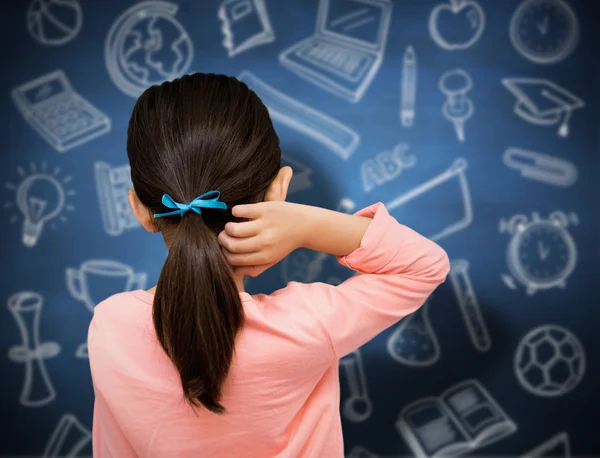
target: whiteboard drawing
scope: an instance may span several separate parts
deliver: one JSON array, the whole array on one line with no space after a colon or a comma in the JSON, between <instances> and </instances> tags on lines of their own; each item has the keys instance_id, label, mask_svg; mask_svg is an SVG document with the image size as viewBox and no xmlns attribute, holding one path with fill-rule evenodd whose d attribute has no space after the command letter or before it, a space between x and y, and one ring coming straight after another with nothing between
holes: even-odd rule
<instances>
[{"instance_id":1,"label":"whiteboard drawing","mask_svg":"<svg viewBox=\"0 0 600 458\"><path fill-rule=\"evenodd\" d=\"M514 113L523 120L538 126L548 126L559 125L558 132L559 137L565 138L569 137L569 128L572 112L585 106L585 102L577 96L556 84L545 79L533 78L504 78L502 83L516 99L516 103L514 107Z\"/></svg>"},{"instance_id":2,"label":"whiteboard drawing","mask_svg":"<svg viewBox=\"0 0 600 458\"><path fill-rule=\"evenodd\" d=\"M561 326L546 324L535 328L526 334L520 342L516 350L514 358L514 369L517 379L523 388L532 394L542 397L556 397L564 395L573 390L580 382L585 374L586 366L586 357L584 349L578 338L570 331Z\"/></svg>"},{"instance_id":3,"label":"whiteboard drawing","mask_svg":"<svg viewBox=\"0 0 600 458\"><path fill-rule=\"evenodd\" d=\"M422 398L406 406L400 413L396 426L417 458L462 456L503 439L517 431L517 425L503 410L497 402L478 380L466 380L450 387L439 396Z\"/></svg>"},{"instance_id":4,"label":"whiteboard drawing","mask_svg":"<svg viewBox=\"0 0 600 458\"><path fill-rule=\"evenodd\" d=\"M310 37L294 45L280 54L279 59L282 65L306 80L336 96L353 103L359 102L372 82L382 64L388 36L393 3L389 0L320 0L317 16L315 33Z\"/></svg>"},{"instance_id":5,"label":"whiteboard drawing","mask_svg":"<svg viewBox=\"0 0 600 458\"><path fill-rule=\"evenodd\" d=\"M401 124L405 127L410 127L414 124L415 112L415 107L417 80L417 61L415 52L413 46L408 46L405 51L403 58L402 74L401 81L401 103L400 114Z\"/></svg>"},{"instance_id":6,"label":"whiteboard drawing","mask_svg":"<svg viewBox=\"0 0 600 458\"><path fill-rule=\"evenodd\" d=\"M144 289L147 279L147 274L134 272L131 267L118 261L101 259L94 259L84 262L78 269L72 268L66 268L66 282L68 290L73 298L83 303L92 314L96 305L113 294L140 289ZM79 358L87 358L87 344L85 343L78 347L75 355Z\"/></svg>"},{"instance_id":7,"label":"whiteboard drawing","mask_svg":"<svg viewBox=\"0 0 600 458\"><path fill-rule=\"evenodd\" d=\"M571 458L571 454L569 436L566 432L562 432L553 436L525 454L519 458Z\"/></svg>"},{"instance_id":8,"label":"whiteboard drawing","mask_svg":"<svg viewBox=\"0 0 600 458\"><path fill-rule=\"evenodd\" d=\"M61 417L47 443L43 454L43 458L76 458L82 450L92 442L92 434L73 414L66 414Z\"/></svg>"},{"instance_id":9,"label":"whiteboard drawing","mask_svg":"<svg viewBox=\"0 0 600 458\"><path fill-rule=\"evenodd\" d=\"M21 344L10 348L8 352L8 357L11 362L23 364L25 369L23 384L19 400L20 404L24 407L43 407L56 399L56 393L44 362L47 359L57 356L61 351L59 343L49 342L40 343L39 330L41 314L43 306L43 298L37 292L23 291L12 295L8 300L8 308L18 327L21 339Z\"/></svg>"},{"instance_id":10,"label":"whiteboard drawing","mask_svg":"<svg viewBox=\"0 0 600 458\"><path fill-rule=\"evenodd\" d=\"M364 421L370 417L373 406L368 394L365 374L360 349L356 350L340 359L340 365L343 370L343 376L347 383L349 388L350 394L348 398L342 401L342 411L345 417L349 420L356 423Z\"/></svg>"},{"instance_id":11,"label":"whiteboard drawing","mask_svg":"<svg viewBox=\"0 0 600 458\"><path fill-rule=\"evenodd\" d=\"M189 35L175 17L179 5L170 2L154 0L149 0L137 3L122 13L111 26L106 38L104 51L107 70L112 81L124 94L136 98L149 86L172 80L186 73L193 59L194 49Z\"/></svg>"},{"instance_id":12,"label":"whiteboard drawing","mask_svg":"<svg viewBox=\"0 0 600 458\"><path fill-rule=\"evenodd\" d=\"M484 11L478 2L471 0L448 0L447 2L437 5L430 13L428 25L430 35L435 43L444 50L451 51L464 50L469 48L475 44L481 37L485 28L485 16Z\"/></svg>"},{"instance_id":13,"label":"whiteboard drawing","mask_svg":"<svg viewBox=\"0 0 600 458\"><path fill-rule=\"evenodd\" d=\"M290 166L294 172L288 188L288 192L290 194L310 189L312 186L311 176L313 172L309 167L290 157L284 154L281 158L281 167Z\"/></svg>"},{"instance_id":14,"label":"whiteboard drawing","mask_svg":"<svg viewBox=\"0 0 600 458\"><path fill-rule=\"evenodd\" d=\"M387 203L386 208L390 211L400 208L404 209L408 204L412 203L414 208L418 207L422 213L424 207L423 203L438 205L441 202L447 202L446 197L452 195L457 182L460 196L460 204L451 203L452 210L459 209L459 214L453 211L449 212L450 219L441 216L422 229L416 224L408 224L414 229L431 239L436 241L462 230L469 226L473 220L473 213L471 197L466 176L467 161L459 157L447 170Z\"/></svg>"},{"instance_id":15,"label":"whiteboard drawing","mask_svg":"<svg viewBox=\"0 0 600 458\"><path fill-rule=\"evenodd\" d=\"M509 35L514 48L524 57L537 64L552 64L562 61L571 55L579 41L580 35L578 19L569 4L563 0L524 0L516 9L510 22Z\"/></svg>"},{"instance_id":16,"label":"whiteboard drawing","mask_svg":"<svg viewBox=\"0 0 600 458\"><path fill-rule=\"evenodd\" d=\"M346 458L379 458L378 456L371 452L367 449L361 446L356 446L351 449L349 456L348 454Z\"/></svg>"},{"instance_id":17,"label":"whiteboard drawing","mask_svg":"<svg viewBox=\"0 0 600 458\"><path fill-rule=\"evenodd\" d=\"M120 235L126 230L133 229L141 226L135 217L128 201L128 196L129 190L133 188L131 180L129 164L122 165L117 167L112 167L105 162L100 161L94 164L95 175L97 191L104 228L107 234L114 236Z\"/></svg>"},{"instance_id":18,"label":"whiteboard drawing","mask_svg":"<svg viewBox=\"0 0 600 458\"><path fill-rule=\"evenodd\" d=\"M429 308L430 298L418 310L401 320L396 329L390 336L387 341L387 350L390 356L396 361L402 364L413 367L425 367L433 365L439 360L441 353L438 339L430 320L429 315Z\"/></svg>"},{"instance_id":19,"label":"whiteboard drawing","mask_svg":"<svg viewBox=\"0 0 600 458\"><path fill-rule=\"evenodd\" d=\"M221 31L224 37L222 44L228 52L228 57L233 57L238 54L258 46L273 42L275 39L275 35L271 25L266 5L264 0L225 0L219 7L217 15L221 23Z\"/></svg>"},{"instance_id":20,"label":"whiteboard drawing","mask_svg":"<svg viewBox=\"0 0 600 458\"><path fill-rule=\"evenodd\" d=\"M61 70L56 70L12 89L11 96L18 110L28 124L46 141L58 152L65 152L107 133L111 130L111 120L103 113L73 89L65 73Z\"/></svg>"},{"instance_id":21,"label":"whiteboard drawing","mask_svg":"<svg viewBox=\"0 0 600 458\"><path fill-rule=\"evenodd\" d=\"M574 185L578 178L578 171L576 167L572 162L542 153L527 150L520 148L508 148L503 155L503 160L505 165L510 168L520 171L522 176L529 179L559 187L566 187Z\"/></svg>"},{"instance_id":22,"label":"whiteboard drawing","mask_svg":"<svg viewBox=\"0 0 600 458\"><path fill-rule=\"evenodd\" d=\"M465 122L472 117L474 110L474 106L472 102L466 95L473 87L473 83L470 75L462 69L456 69L443 74L439 81L439 86L440 90L447 98L442 108L442 112L445 118L453 124L458 139L461 143L465 141Z\"/></svg>"},{"instance_id":23,"label":"whiteboard drawing","mask_svg":"<svg viewBox=\"0 0 600 458\"><path fill-rule=\"evenodd\" d=\"M51 46L57 46L65 44L76 38L82 28L83 16L81 7L77 0L34 0L30 2L27 12L27 28L32 37L41 44Z\"/></svg>"},{"instance_id":24,"label":"whiteboard drawing","mask_svg":"<svg viewBox=\"0 0 600 458\"><path fill-rule=\"evenodd\" d=\"M414 167L417 161L416 156L407 153L409 148L406 143L399 143L394 147L392 151L385 151L378 153L375 157L365 160L361 165L361 177L364 191L369 192L377 186L380 186L393 180L399 176L403 170Z\"/></svg>"},{"instance_id":25,"label":"whiteboard drawing","mask_svg":"<svg viewBox=\"0 0 600 458\"><path fill-rule=\"evenodd\" d=\"M463 320L467 328L472 343L476 350L483 352L488 351L491 347L491 340L485 320L483 318L479 304L472 285L469 273L469 262L463 259L459 259L451 262L450 278L453 290L459 304Z\"/></svg>"},{"instance_id":26,"label":"whiteboard drawing","mask_svg":"<svg viewBox=\"0 0 600 458\"><path fill-rule=\"evenodd\" d=\"M247 84L259 97L267 107L272 118L293 129L319 142L329 148L342 159L347 160L355 150L360 141L360 136L353 130L334 119L278 91L248 71L244 71L238 76L239 80Z\"/></svg>"},{"instance_id":27,"label":"whiteboard drawing","mask_svg":"<svg viewBox=\"0 0 600 458\"><path fill-rule=\"evenodd\" d=\"M40 167L31 162L29 175L23 167L16 167L21 181L16 185L11 182L5 183L5 188L15 193L14 202L7 202L4 207L11 211L15 206L23 216L22 243L27 247L35 247L46 225L50 225L51 228L56 229L54 218L66 224L67 219L63 211L72 211L76 208L68 201L75 195L75 191L66 188L72 178L71 176L61 177L58 166L52 171L47 171L47 164L43 163ZM18 221L19 216L14 214L9 221L13 223Z\"/></svg>"},{"instance_id":28,"label":"whiteboard drawing","mask_svg":"<svg viewBox=\"0 0 600 458\"><path fill-rule=\"evenodd\" d=\"M501 233L508 233L512 237L507 250L507 263L511 276L504 274L502 279L509 288L516 289L515 280L525 286L528 295L533 295L539 290L545 290L553 288L565 288L567 279L574 271L577 261L577 251L575 243L567 229L578 224L578 218L576 214L572 213L568 215L560 211L555 211L546 219L540 217L539 213L535 212L529 217L519 214L515 215L508 220L502 219L499 228Z\"/></svg>"}]
</instances>

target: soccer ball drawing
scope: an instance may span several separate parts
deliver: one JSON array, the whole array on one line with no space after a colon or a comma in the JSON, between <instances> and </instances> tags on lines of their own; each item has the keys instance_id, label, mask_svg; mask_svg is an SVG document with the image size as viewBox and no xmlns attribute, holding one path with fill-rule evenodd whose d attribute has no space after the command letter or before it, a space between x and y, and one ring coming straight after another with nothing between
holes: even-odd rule
<instances>
[{"instance_id":1,"label":"soccer ball drawing","mask_svg":"<svg viewBox=\"0 0 600 458\"><path fill-rule=\"evenodd\" d=\"M514 367L517 378L522 386L531 393L543 397L554 397L563 395L574 389L581 380L585 372L585 355L583 347L579 340L569 331L562 327L554 325L544 325L531 330L520 342L515 353Z\"/></svg>"}]
</instances>

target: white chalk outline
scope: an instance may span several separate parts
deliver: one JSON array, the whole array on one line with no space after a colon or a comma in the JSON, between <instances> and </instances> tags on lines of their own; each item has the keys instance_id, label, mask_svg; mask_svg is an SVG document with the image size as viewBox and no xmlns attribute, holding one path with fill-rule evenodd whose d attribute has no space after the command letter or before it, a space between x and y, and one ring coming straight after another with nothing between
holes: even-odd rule
<instances>
[{"instance_id":1,"label":"white chalk outline","mask_svg":"<svg viewBox=\"0 0 600 458\"><path fill-rule=\"evenodd\" d=\"M47 443L43 454L43 458L75 458L83 448L89 444L92 440L92 433L72 414L64 414L60 419L55 428ZM79 440L73 444L69 450L62 450L69 433L72 428L76 429L80 436Z\"/></svg>"},{"instance_id":2,"label":"white chalk outline","mask_svg":"<svg viewBox=\"0 0 600 458\"><path fill-rule=\"evenodd\" d=\"M527 333L520 341L515 351L513 362L513 367L515 375L521 386L528 392L534 395L547 398L554 398L567 394L577 387L585 375L586 369L586 355L585 350L580 340L569 330L559 325L545 324L534 328ZM533 351L531 339L539 335L552 346L555 352L554 356L544 364L536 363L541 370L544 376L543 384L539 387L533 386L526 378L524 374L534 362L532 357L530 362L524 368L520 367L520 360L526 347ZM571 342L574 353L569 364L569 368L575 377L574 381L570 386L554 387L546 387L547 383L552 383L549 372L550 366L560 358L557 353L561 350L556 347L564 345L567 341ZM565 337L558 343L549 337L551 332L563 333ZM575 373L571 364L577 358L579 358L580 364L578 373ZM532 343L535 346L540 344L540 339ZM549 388L554 389L549 392Z\"/></svg>"},{"instance_id":3,"label":"white chalk outline","mask_svg":"<svg viewBox=\"0 0 600 458\"><path fill-rule=\"evenodd\" d=\"M567 279L575 269L577 262L577 250L574 240L567 230L569 226L578 224L578 217L573 212L569 215L559 211L555 211L546 219L542 219L538 212L533 212L530 219L526 215L516 214L507 221L502 219L499 226L500 232L512 235L507 251L507 264L512 277L508 280L502 277L509 288L513 289L515 279L525 286L528 295L533 295L539 290L544 290L554 288L565 288ZM524 243L531 237L538 236L542 233L551 234L561 241L566 250L566 261L560 271L551 276L543 276L539 270L530 264L525 264L520 253ZM538 239L537 248L541 262L550 254L549 248L545 247Z\"/></svg>"},{"instance_id":4,"label":"white chalk outline","mask_svg":"<svg viewBox=\"0 0 600 458\"><path fill-rule=\"evenodd\" d=\"M228 57L233 57L238 54L258 46L271 43L275 40L275 35L269 19L268 11L265 4L264 0L225 0L220 6L217 13L217 17L221 22L221 31L224 37L222 44L228 52ZM261 25L262 30L249 36L237 44L235 42L235 23L240 20L246 17L253 12ZM233 9L242 5L246 5L246 10L236 13ZM228 16L228 7L236 2L238 4L231 7L232 16Z\"/></svg>"},{"instance_id":5,"label":"white chalk outline","mask_svg":"<svg viewBox=\"0 0 600 458\"><path fill-rule=\"evenodd\" d=\"M449 274L452 286L460 308L463 320L467 328L471 342L477 351L484 352L489 351L492 345L488 329L472 285L469 273L469 261L462 259L458 259L451 262L451 269Z\"/></svg>"},{"instance_id":6,"label":"white chalk outline","mask_svg":"<svg viewBox=\"0 0 600 458\"><path fill-rule=\"evenodd\" d=\"M132 97L137 97L148 87L154 84L162 83L164 80L143 81L139 79L135 81L126 75L126 59L121 54L121 46L134 25L140 20L151 16L158 17L171 23L181 33L179 42L186 42L189 52L187 56L181 56L179 52L174 50L178 55L181 63L176 70L167 75L161 65L154 65L155 68L160 67L159 72L167 77L166 80L171 80L181 76L186 73L193 59L194 53L194 48L192 40L187 32L175 17L179 8L178 4L157 0L147 0L136 4L124 11L112 24L106 37L104 54L106 66L110 77L114 84L125 94ZM146 65L152 65L146 55Z\"/></svg>"},{"instance_id":7,"label":"white chalk outline","mask_svg":"<svg viewBox=\"0 0 600 458\"><path fill-rule=\"evenodd\" d=\"M432 240L436 241L453 234L468 227L473 222L473 213L471 197L465 171L468 164L464 158L457 158L447 170L396 198L386 204L386 208L390 211L401 206L406 203L431 190L451 179L457 176L462 195L465 213L461 220L444 228L440 231L428 237Z\"/></svg>"},{"instance_id":8,"label":"white chalk outline","mask_svg":"<svg viewBox=\"0 0 600 458\"><path fill-rule=\"evenodd\" d=\"M446 119L452 122L458 139L461 143L465 141L465 129L464 131L465 122L473 116L474 110L474 104L466 95L473 87L473 82L471 76L467 72L462 69L455 69L446 72L441 76L438 85L440 90L447 98L442 107L442 113ZM459 89L449 88L447 82L451 78L455 78L456 76L465 80L465 86Z\"/></svg>"},{"instance_id":9,"label":"white chalk outline","mask_svg":"<svg viewBox=\"0 0 600 458\"><path fill-rule=\"evenodd\" d=\"M450 0L437 6L431 11L429 18L428 27L430 35L435 43L441 48L448 51L466 50L475 44L481 37L485 29L485 14L483 8L475 0ZM448 10L455 15L459 13L466 8L472 8L467 13L469 24L475 32L471 38L467 42L461 43L450 43L445 40L440 33L437 26L438 15L444 10ZM473 13L479 17L473 18Z\"/></svg>"},{"instance_id":10,"label":"white chalk outline","mask_svg":"<svg viewBox=\"0 0 600 458\"><path fill-rule=\"evenodd\" d=\"M516 116L529 123L540 126L549 126L559 124L557 133L559 137L566 138L569 136L569 124L573 110L585 107L585 102L571 92L556 84L546 79L540 78L504 78L501 82L516 99L513 111ZM547 87L551 90L541 89L541 95L556 104L556 108L542 112L539 111L535 104L523 90L522 86L536 86ZM553 94L550 90L564 97L571 104L565 104L563 100Z\"/></svg>"},{"instance_id":11,"label":"white chalk outline","mask_svg":"<svg viewBox=\"0 0 600 458\"><path fill-rule=\"evenodd\" d=\"M412 168L417 162L416 156L412 155L405 155L409 148L407 143L401 142L394 147L392 151L384 151L379 153L374 157L369 158L362 162L361 167L361 175L364 193L368 193L377 186L380 186L393 180L399 176L405 169ZM392 163L398 167L392 173L388 173L386 165Z\"/></svg>"},{"instance_id":12,"label":"white chalk outline","mask_svg":"<svg viewBox=\"0 0 600 458\"><path fill-rule=\"evenodd\" d=\"M337 120L302 103L273 88L249 71L243 71L237 78L247 84L259 97L267 107L272 118L326 146L338 155L341 159L346 160L350 157L360 142L360 135Z\"/></svg>"},{"instance_id":13,"label":"white chalk outline","mask_svg":"<svg viewBox=\"0 0 600 458\"><path fill-rule=\"evenodd\" d=\"M569 436L567 432L562 432L553 436L520 457L521 458L543 458L548 457L557 458L557 455L548 455L545 453L551 452L557 445L561 444L564 446L565 452L562 458L571 458L571 453Z\"/></svg>"},{"instance_id":14,"label":"white chalk outline","mask_svg":"<svg viewBox=\"0 0 600 458\"><path fill-rule=\"evenodd\" d=\"M40 294L29 291L22 291L12 295L8 300L7 306L14 318L19 330L21 341L21 345L11 347L8 352L8 359L15 363L23 363L25 368L24 378L19 401L21 406L31 408L45 406L56 399L56 392L45 365L44 360L57 356L61 350L60 345L56 342L48 342L40 343L39 332L40 319L43 306L43 299ZM33 398L34 394L42 393L46 393L38 398Z\"/></svg>"},{"instance_id":15,"label":"white chalk outline","mask_svg":"<svg viewBox=\"0 0 600 458\"><path fill-rule=\"evenodd\" d=\"M518 430L518 426L506 413L497 402L478 380L470 379L458 383L445 390L440 396L424 397L405 406L400 413L396 425L397 430L403 437L417 458L462 456L475 450L498 441L512 434ZM427 432L418 431L411 425L408 417L412 411L429 407L433 402L446 414L431 427L437 434L448 434L447 428L443 421L445 419L451 422L467 440L467 442L457 442L437 450L431 455L424 448L418 437L418 433L427 434ZM485 403L489 409L495 411L500 420L491 424L482 430L478 436L473 437L472 431L468 431L469 425L461 420L453 410L451 402L458 403L462 401L464 404L471 403L476 396L482 397L485 401L479 401L474 408ZM426 426L419 426L420 431ZM456 398L462 394L462 398Z\"/></svg>"},{"instance_id":16,"label":"white chalk outline","mask_svg":"<svg viewBox=\"0 0 600 458\"><path fill-rule=\"evenodd\" d=\"M578 44L580 36L579 23L577 17L569 5L565 2L561 0L524 0L516 9L511 19L509 29L509 35L514 48L524 57L537 64L553 64L561 61L570 56ZM548 28L550 25L548 16L544 17L545 23L541 29L540 24L537 20L525 19L525 16L533 12L532 10L537 7L544 4L550 5L558 11L563 17L564 21L567 25L568 31L565 35L565 39L560 46L552 51L541 51L542 46L539 43L530 45L523 40L520 33L522 26L529 25L526 34L534 39L532 32L532 24L535 24L535 32L545 35L549 32Z\"/></svg>"},{"instance_id":17,"label":"white chalk outline","mask_svg":"<svg viewBox=\"0 0 600 458\"><path fill-rule=\"evenodd\" d=\"M360 3L381 9L381 18L378 27L378 36L376 45L357 39L327 30L327 18L330 6L330 0L319 0L319 7L317 15L315 31L312 36L296 44L282 52L278 57L281 65L313 84L336 96L353 103L358 103L368 89L381 66L387 42L392 10L392 4L390 0L354 0L355 3ZM324 50L329 50L329 58L316 58L311 55L315 45L321 46L320 53ZM366 59L360 68L357 64L361 59ZM354 14L348 14L345 19L355 18ZM307 66L304 62L311 64L314 68ZM350 66L347 70L345 65Z\"/></svg>"},{"instance_id":18,"label":"white chalk outline","mask_svg":"<svg viewBox=\"0 0 600 458\"><path fill-rule=\"evenodd\" d=\"M402 65L401 88L400 118L402 126L407 127L412 127L414 123L415 113L415 107L417 83L417 57L412 45L406 47L403 57Z\"/></svg>"},{"instance_id":19,"label":"white chalk outline","mask_svg":"<svg viewBox=\"0 0 600 458\"><path fill-rule=\"evenodd\" d=\"M44 45L51 46L57 46L65 44L77 37L81 30L83 22L83 16L82 9L77 0L72 0L68 2L55 2L63 6L71 6L75 11L75 28L68 31L68 27L52 14L47 8L47 4L42 0L32 0L29 5L26 18L26 22L29 33L36 41ZM32 12L33 6L37 3L46 16L46 20L65 33L64 37L50 39L46 37L42 36L43 28L41 24L42 19L38 16L42 16L42 12ZM34 29L36 21L39 28L36 32Z\"/></svg>"},{"instance_id":20,"label":"white chalk outline","mask_svg":"<svg viewBox=\"0 0 600 458\"><path fill-rule=\"evenodd\" d=\"M549 155L520 148L511 147L507 149L503 156L503 162L508 167L520 171L523 177L559 187L566 187L574 185L578 178L578 172L577 168L573 163L566 160Z\"/></svg>"},{"instance_id":21,"label":"white chalk outline","mask_svg":"<svg viewBox=\"0 0 600 458\"><path fill-rule=\"evenodd\" d=\"M345 417L349 420L356 423L365 421L371 416L373 408L373 403L369 397L364 367L360 350L359 348L340 359L339 365L344 369L344 371L350 392L350 396L342 401L342 411ZM362 411L358 406L365 407Z\"/></svg>"},{"instance_id":22,"label":"white chalk outline","mask_svg":"<svg viewBox=\"0 0 600 458\"><path fill-rule=\"evenodd\" d=\"M361 446L356 446L351 449L350 454L346 457L349 458L380 458L376 455L367 449Z\"/></svg>"},{"instance_id":23,"label":"white chalk outline","mask_svg":"<svg viewBox=\"0 0 600 458\"><path fill-rule=\"evenodd\" d=\"M73 88L63 70L56 70L14 88L11 92L11 96L16 107L27 123L48 143L58 152L65 152L90 141L109 132L111 128L111 121L109 117L93 105ZM37 91L36 98L41 99L33 103L27 99L26 92ZM54 93L50 84L54 82L62 88L62 92Z\"/></svg>"},{"instance_id":24,"label":"white chalk outline","mask_svg":"<svg viewBox=\"0 0 600 458\"><path fill-rule=\"evenodd\" d=\"M293 175L289 185L288 192L290 194L306 190L312 188L311 176L313 172L312 169L287 155L283 154L281 158L281 167L290 166L293 171Z\"/></svg>"},{"instance_id":25,"label":"white chalk outline","mask_svg":"<svg viewBox=\"0 0 600 458\"><path fill-rule=\"evenodd\" d=\"M102 219L105 231L109 235L116 236L120 235L126 230L139 228L140 224L135 217L128 203L127 194L129 189L133 188L130 176L130 164L112 167L107 163L103 161L94 162L95 179ZM126 186L127 193L119 192L117 186Z\"/></svg>"}]
</instances>

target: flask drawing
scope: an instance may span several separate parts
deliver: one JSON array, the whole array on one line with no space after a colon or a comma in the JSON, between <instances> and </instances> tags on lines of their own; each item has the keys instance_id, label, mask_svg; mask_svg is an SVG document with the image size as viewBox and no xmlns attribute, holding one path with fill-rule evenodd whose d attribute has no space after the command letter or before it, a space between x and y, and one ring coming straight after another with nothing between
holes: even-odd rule
<instances>
[{"instance_id":1,"label":"flask drawing","mask_svg":"<svg viewBox=\"0 0 600 458\"><path fill-rule=\"evenodd\" d=\"M348 383L350 395L343 403L342 410L346 418L354 422L361 422L367 419L372 413L372 403L368 395L365 373L359 348L358 349L340 359L340 365L344 370L344 374Z\"/></svg>"}]
</instances>

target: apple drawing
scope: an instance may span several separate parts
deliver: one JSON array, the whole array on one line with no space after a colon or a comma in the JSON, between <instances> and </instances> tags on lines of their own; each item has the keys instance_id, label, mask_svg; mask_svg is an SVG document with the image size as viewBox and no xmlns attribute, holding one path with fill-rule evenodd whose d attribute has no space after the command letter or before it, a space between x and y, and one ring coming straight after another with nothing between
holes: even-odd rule
<instances>
[{"instance_id":1,"label":"apple drawing","mask_svg":"<svg viewBox=\"0 0 600 458\"><path fill-rule=\"evenodd\" d=\"M442 48L450 51L467 49L480 39L485 27L485 15L483 10L479 4L473 0L449 0L449 2L438 5L432 11L429 18L429 29L432 39Z\"/></svg>"}]
</instances>

